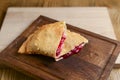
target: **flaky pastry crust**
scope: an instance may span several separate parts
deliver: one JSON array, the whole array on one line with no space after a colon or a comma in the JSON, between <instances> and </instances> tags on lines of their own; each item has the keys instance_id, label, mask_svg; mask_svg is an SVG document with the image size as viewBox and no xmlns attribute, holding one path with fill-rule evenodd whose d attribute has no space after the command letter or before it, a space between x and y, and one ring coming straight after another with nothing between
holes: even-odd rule
<instances>
[{"instance_id":1,"label":"flaky pastry crust","mask_svg":"<svg viewBox=\"0 0 120 80\"><path fill-rule=\"evenodd\" d=\"M40 54L52 57L54 57L55 59L56 55L56 51L60 42L61 38L63 33L67 33L65 32L66 30L66 26L65 22L57 22L53 23L44 25L43 26L38 28L35 32L28 37L28 38L22 45L18 51L19 53L34 54L32 53Z\"/></svg>"}]
</instances>

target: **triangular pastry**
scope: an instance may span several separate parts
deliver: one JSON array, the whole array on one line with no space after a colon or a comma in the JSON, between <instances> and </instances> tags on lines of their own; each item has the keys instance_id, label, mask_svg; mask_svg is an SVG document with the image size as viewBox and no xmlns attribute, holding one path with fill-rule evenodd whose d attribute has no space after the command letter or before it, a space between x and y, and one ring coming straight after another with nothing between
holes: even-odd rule
<instances>
[{"instance_id":1,"label":"triangular pastry","mask_svg":"<svg viewBox=\"0 0 120 80\"><path fill-rule=\"evenodd\" d=\"M18 52L20 53L33 54L40 54L48 56L55 58L56 58L57 54L58 56L60 52L61 52L64 41L66 38L66 26L65 22L58 22L54 23L48 24L41 26L43 27L39 27L39 29L37 29L34 33L29 36L27 40L23 43Z\"/></svg>"},{"instance_id":2,"label":"triangular pastry","mask_svg":"<svg viewBox=\"0 0 120 80\"><path fill-rule=\"evenodd\" d=\"M40 54L52 57L57 61L61 59L63 59L69 57L69 56L79 52L83 46L87 43L88 43L88 40L79 34L74 32L72 32L68 30L66 30L66 26L65 22L57 22L53 23L44 25L41 27L28 37L28 38L22 45L19 49L18 51L19 53L34 54Z\"/></svg>"},{"instance_id":3,"label":"triangular pastry","mask_svg":"<svg viewBox=\"0 0 120 80\"><path fill-rule=\"evenodd\" d=\"M69 31L69 30L66 31L67 35L66 40L65 40L63 48L60 55L59 55L57 59L56 57L56 61L58 61L58 60L66 58L70 56L79 52L86 43L88 43L88 40L84 37L77 33Z\"/></svg>"}]
</instances>

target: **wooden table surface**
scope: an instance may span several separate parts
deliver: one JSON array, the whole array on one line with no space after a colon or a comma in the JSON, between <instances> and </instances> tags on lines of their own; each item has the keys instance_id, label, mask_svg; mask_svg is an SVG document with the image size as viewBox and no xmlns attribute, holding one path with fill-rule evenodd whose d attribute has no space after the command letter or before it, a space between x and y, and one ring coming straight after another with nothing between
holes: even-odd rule
<instances>
[{"instance_id":1,"label":"wooden table surface","mask_svg":"<svg viewBox=\"0 0 120 80\"><path fill-rule=\"evenodd\" d=\"M44 15L61 21L63 20L70 24L78 27L81 28L91 31L95 33L97 33L107 37L115 39L115 35L113 29L108 12L107 8L105 7L66 7L46 8L38 8L34 7L28 8L22 7L24 8L14 7L10 7L7 9L7 13L6 15L1 29L0 36L0 51L4 48L13 40L27 27L28 27L28 25L40 15ZM95 62L96 64L96 59ZM118 62L117 63L118 65Z\"/></svg>"},{"instance_id":2,"label":"wooden table surface","mask_svg":"<svg viewBox=\"0 0 120 80\"><path fill-rule=\"evenodd\" d=\"M33 6L48 7L54 7L63 6L63 7L70 6L68 7L75 6L92 6L90 7L95 6L103 6L108 7L109 12L110 16L113 26L117 39L118 40L120 41L120 35L119 37L120 33L120 1L118 0L28 0L30 1L24 0L4 0L0 1L0 23L1 25L4 18L5 13L8 7L11 6L17 6L22 7L22 6L26 7ZM18 72L13 70L10 68L1 68L0 71L0 79L3 80L22 80L24 77L24 80L34 80ZM113 69L109 78L109 80L120 80L120 69Z\"/></svg>"}]
</instances>

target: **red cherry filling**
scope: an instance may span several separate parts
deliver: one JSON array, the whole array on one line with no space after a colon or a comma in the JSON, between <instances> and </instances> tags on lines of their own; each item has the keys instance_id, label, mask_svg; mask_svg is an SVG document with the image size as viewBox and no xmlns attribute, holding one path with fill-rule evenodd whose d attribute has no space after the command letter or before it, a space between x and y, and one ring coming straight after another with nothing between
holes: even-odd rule
<instances>
[{"instance_id":1,"label":"red cherry filling","mask_svg":"<svg viewBox=\"0 0 120 80\"><path fill-rule=\"evenodd\" d=\"M84 42L82 43L74 48L74 49L70 51L66 54L62 56L59 57L59 59L64 59L72 55L77 53L81 50L85 43Z\"/></svg>"},{"instance_id":2,"label":"red cherry filling","mask_svg":"<svg viewBox=\"0 0 120 80\"><path fill-rule=\"evenodd\" d=\"M61 38L60 42L56 51L56 56L60 55L61 49L62 51L63 44L66 38L65 34L63 32L63 34Z\"/></svg>"}]
</instances>

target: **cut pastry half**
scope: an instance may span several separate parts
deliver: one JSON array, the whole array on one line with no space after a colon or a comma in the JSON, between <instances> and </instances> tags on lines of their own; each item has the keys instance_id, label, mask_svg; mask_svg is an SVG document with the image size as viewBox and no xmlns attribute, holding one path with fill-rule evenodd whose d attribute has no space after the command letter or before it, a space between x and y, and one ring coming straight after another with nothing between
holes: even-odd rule
<instances>
[{"instance_id":1,"label":"cut pastry half","mask_svg":"<svg viewBox=\"0 0 120 80\"><path fill-rule=\"evenodd\" d=\"M66 31L67 35L66 40L65 40L63 48L60 55L56 58L56 61L58 61L62 59L64 59L70 56L79 52L83 47L87 42L88 44L88 40L84 37L77 33L69 31L69 30Z\"/></svg>"},{"instance_id":2,"label":"cut pastry half","mask_svg":"<svg viewBox=\"0 0 120 80\"><path fill-rule=\"evenodd\" d=\"M19 53L34 54L41 54L47 56L49 56L55 58L60 55L60 53L62 49L64 42L66 38L66 26L65 22L57 22L53 23L44 25L38 29L32 34L27 38L27 39L22 45L19 49L18 51Z\"/></svg>"}]
</instances>

